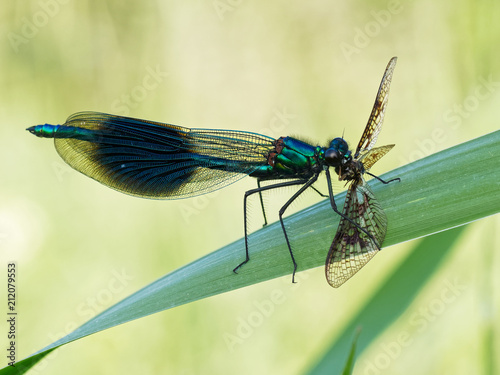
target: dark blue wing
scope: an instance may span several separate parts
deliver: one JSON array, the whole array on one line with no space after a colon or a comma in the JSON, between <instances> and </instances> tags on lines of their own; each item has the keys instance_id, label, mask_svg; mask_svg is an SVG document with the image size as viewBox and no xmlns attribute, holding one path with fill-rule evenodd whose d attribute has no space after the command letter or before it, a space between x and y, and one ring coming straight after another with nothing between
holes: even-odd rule
<instances>
[{"instance_id":1,"label":"dark blue wing","mask_svg":"<svg viewBox=\"0 0 500 375\"><path fill-rule=\"evenodd\" d=\"M49 136L54 137L56 149L60 155L70 166L84 174L112 188L127 194L148 198L163 199L185 198L210 192L232 183L257 169L267 164L267 155L272 146L273 138L249 132L199 129L191 129L168 124L92 112L82 112L70 116L64 125L54 129Z\"/></svg>"}]
</instances>

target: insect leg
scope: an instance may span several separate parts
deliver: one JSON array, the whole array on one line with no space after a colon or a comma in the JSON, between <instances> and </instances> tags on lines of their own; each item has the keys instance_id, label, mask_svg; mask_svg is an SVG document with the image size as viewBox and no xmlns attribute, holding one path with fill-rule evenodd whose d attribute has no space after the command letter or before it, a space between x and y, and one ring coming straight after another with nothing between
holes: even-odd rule
<instances>
[{"instance_id":1,"label":"insect leg","mask_svg":"<svg viewBox=\"0 0 500 375\"><path fill-rule=\"evenodd\" d=\"M375 178L384 184L389 184L391 182L396 181L400 182L402 180L399 178L395 178L388 181L386 181L375 175L365 171L365 173Z\"/></svg>"},{"instance_id":2,"label":"insect leg","mask_svg":"<svg viewBox=\"0 0 500 375\"><path fill-rule=\"evenodd\" d=\"M311 186L312 189L318 193L321 197L327 198L330 196L322 193L317 189L313 186Z\"/></svg>"},{"instance_id":3,"label":"insect leg","mask_svg":"<svg viewBox=\"0 0 500 375\"><path fill-rule=\"evenodd\" d=\"M242 262L236 267L233 270L234 273L237 273L238 269L249 261L248 241L247 218L247 198L251 195L257 193L261 193L262 191L274 189L284 187L296 185L304 184L309 181L301 179L299 180L294 180L275 184L266 186L259 186L258 188L250 190L246 192L244 198L244 227L245 245L246 259ZM292 254L292 259L294 262L296 268L295 262ZM290 246L289 248L291 253Z\"/></svg>"},{"instance_id":4,"label":"insect leg","mask_svg":"<svg viewBox=\"0 0 500 375\"><path fill-rule=\"evenodd\" d=\"M284 234L287 244L292 260L294 266L294 270L292 276L292 283L295 283L294 278L297 267L297 263L296 263L288 237L284 224L282 216L291 203L316 181L318 179L319 173L317 173L302 186L282 207L279 212L279 217L280 221Z\"/></svg>"},{"instance_id":5,"label":"insect leg","mask_svg":"<svg viewBox=\"0 0 500 375\"><path fill-rule=\"evenodd\" d=\"M267 225L267 218L266 216L264 204L262 194L262 190L259 190L259 195L262 211L264 219L264 222L263 227ZM259 189L261 189L261 183L260 185L261 180L259 179L257 179L258 190Z\"/></svg>"},{"instance_id":6,"label":"insect leg","mask_svg":"<svg viewBox=\"0 0 500 375\"><path fill-rule=\"evenodd\" d=\"M268 224L266 215L265 208L262 195L262 190L258 191L259 195L262 211L264 219L264 222L263 227L267 225ZM325 194L324 194L313 186L311 186L311 190L312 189L316 192L322 197L327 198L330 196ZM257 181L258 188L260 189L261 187L261 181L259 178Z\"/></svg>"}]
</instances>

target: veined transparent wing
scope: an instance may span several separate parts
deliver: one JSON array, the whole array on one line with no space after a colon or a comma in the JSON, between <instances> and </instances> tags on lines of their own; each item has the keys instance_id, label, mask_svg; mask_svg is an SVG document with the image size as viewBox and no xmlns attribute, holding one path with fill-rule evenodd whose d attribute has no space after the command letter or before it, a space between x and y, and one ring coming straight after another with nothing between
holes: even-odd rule
<instances>
[{"instance_id":1,"label":"veined transparent wing","mask_svg":"<svg viewBox=\"0 0 500 375\"><path fill-rule=\"evenodd\" d=\"M329 284L333 287L338 287L342 285L372 259L374 255L378 252L378 247L368 235L360 230L348 220L342 218L327 256L325 267L326 278ZM380 247L386 235L387 221L385 213L367 184L359 185L353 181L350 186L347 192L343 210L343 214L350 218L374 237Z\"/></svg>"},{"instance_id":2,"label":"veined transparent wing","mask_svg":"<svg viewBox=\"0 0 500 375\"><path fill-rule=\"evenodd\" d=\"M378 91L374 105L367 124L360 140L358 144L354 158L357 159L361 153L369 150L374 146L376 142L383 123L384 116L388 101L390 84L392 79L394 69L397 61L397 57L393 57L390 61L387 66Z\"/></svg>"},{"instance_id":3,"label":"veined transparent wing","mask_svg":"<svg viewBox=\"0 0 500 375\"><path fill-rule=\"evenodd\" d=\"M63 127L60 127L55 136L55 145L59 154L70 166L84 174L112 188L127 194L148 198L161 199L169 199L184 198L207 193L219 189L244 177L266 163L268 152L272 148L273 138L249 132L201 129L191 129L169 124L92 112L81 112L69 117Z\"/></svg>"},{"instance_id":4,"label":"veined transparent wing","mask_svg":"<svg viewBox=\"0 0 500 375\"><path fill-rule=\"evenodd\" d=\"M358 160L362 162L365 169L365 171L367 171L381 158L395 146L394 144L391 144L370 149L370 150L360 156Z\"/></svg>"}]
</instances>

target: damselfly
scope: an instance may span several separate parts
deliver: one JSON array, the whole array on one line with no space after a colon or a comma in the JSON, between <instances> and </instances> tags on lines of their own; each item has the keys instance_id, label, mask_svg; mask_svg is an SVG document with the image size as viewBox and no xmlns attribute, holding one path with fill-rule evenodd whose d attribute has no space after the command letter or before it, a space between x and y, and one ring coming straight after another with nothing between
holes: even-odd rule
<instances>
[{"instance_id":1,"label":"damselfly","mask_svg":"<svg viewBox=\"0 0 500 375\"><path fill-rule=\"evenodd\" d=\"M170 124L93 112L81 112L70 116L63 125L39 125L26 129L39 137L54 138L56 150L71 167L109 187L124 193L144 198L163 199L186 198L208 193L228 185L248 175L256 178L258 187L244 193L245 260L235 267L234 272L249 261L247 218L247 198L254 194L259 194L265 220L267 224L262 196L262 191L295 185L303 185L279 210L279 218L294 267L292 283L297 267L292 248L283 220L283 215L292 202L306 190L314 185L322 171L326 174L328 193L332 209L342 217L327 258L326 273L328 282L335 287L340 286L364 265L380 248L385 237L387 222L385 214L363 178L372 165L395 145L373 148L381 128L388 97L389 87L396 62L394 57L387 66L367 125L353 156L344 138L334 138L327 147L315 146L295 138L286 136L276 139L255 133L230 130L191 129ZM337 209L333 193L329 167L334 168L340 180L350 182L342 212ZM262 187L261 182L284 180Z\"/></svg>"}]
</instances>

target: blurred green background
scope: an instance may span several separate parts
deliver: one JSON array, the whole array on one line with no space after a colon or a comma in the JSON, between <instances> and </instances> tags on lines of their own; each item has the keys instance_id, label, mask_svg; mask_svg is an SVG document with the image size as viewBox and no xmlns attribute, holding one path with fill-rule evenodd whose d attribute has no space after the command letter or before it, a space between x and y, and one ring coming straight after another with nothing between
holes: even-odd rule
<instances>
[{"instance_id":1,"label":"blurred green background","mask_svg":"<svg viewBox=\"0 0 500 375\"><path fill-rule=\"evenodd\" d=\"M28 126L45 123L60 124L73 112L93 110L195 127L249 130L272 136L298 135L322 145L342 133L354 146L361 135L386 64L392 56L398 56L385 123L377 144L397 143L395 149L372 170L378 174L497 129L500 112L500 2L490 1L295 1L254 2L240 0L145 2L41 0L5 3L1 8L0 173L0 276L12 259L18 263L19 359L36 352L152 280L243 236L242 196L256 183L249 177L216 193L188 200L168 201L145 200L122 195L70 169L58 156L51 141L37 139L24 130ZM291 286L289 276L204 300L122 325L69 344L42 361L36 370L41 374L136 373L208 374L253 373L300 374L313 367L345 324L384 279L404 259L417 240L383 250L362 272L337 291L329 287L320 268L298 274L299 284ZM354 374L487 373L495 364L489 353L498 345L499 296L498 255L492 252L500 247L498 216L470 224L445 262L408 309L392 326L357 359ZM246 332L241 328L260 314L259 305L280 290L286 298ZM409 333L411 341L386 363L379 358L402 333ZM275 212L293 190L268 194L269 213ZM437 305L450 282L461 287L452 301ZM319 200L311 193L293 206L297 210ZM260 216L254 213L253 227L260 226ZM492 336L491 341L479 339L484 332ZM429 311L422 324L415 321ZM238 342L227 341L237 335Z\"/></svg>"}]
</instances>

